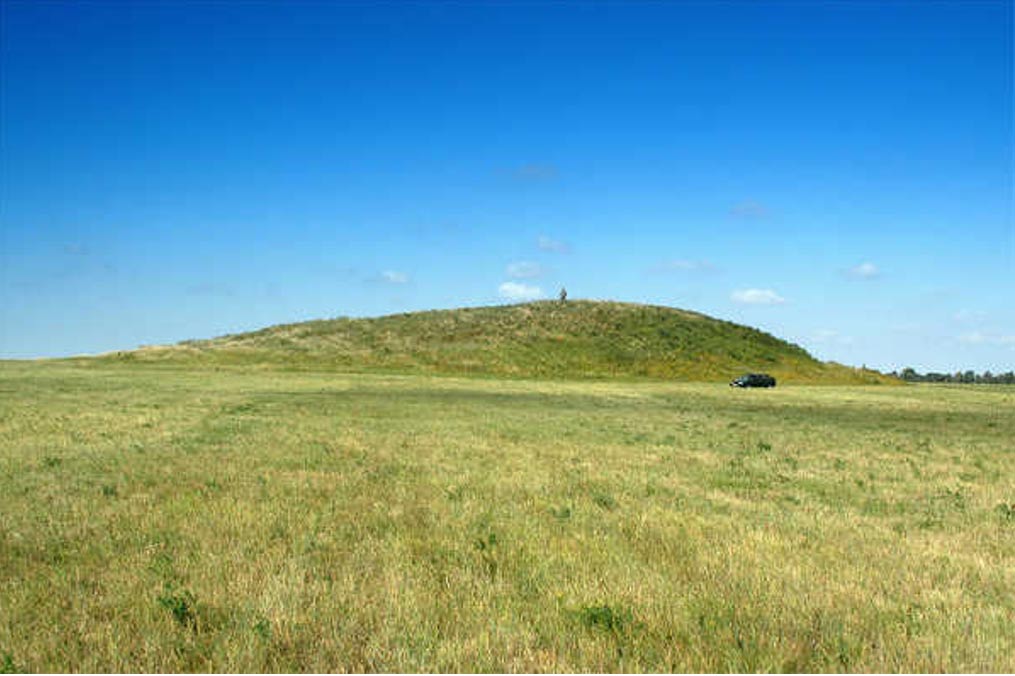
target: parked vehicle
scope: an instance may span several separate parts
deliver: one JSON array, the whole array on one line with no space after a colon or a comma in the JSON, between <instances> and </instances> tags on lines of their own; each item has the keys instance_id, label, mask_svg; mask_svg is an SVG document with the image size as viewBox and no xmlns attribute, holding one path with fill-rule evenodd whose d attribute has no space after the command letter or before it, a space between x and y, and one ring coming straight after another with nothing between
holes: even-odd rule
<instances>
[{"instance_id":1,"label":"parked vehicle","mask_svg":"<svg viewBox=\"0 0 1015 676\"><path fill-rule=\"evenodd\" d=\"M776 381L774 377L764 374L749 373L739 377L730 382L730 386L743 388L752 387L762 387L767 388L776 386Z\"/></svg>"}]
</instances>

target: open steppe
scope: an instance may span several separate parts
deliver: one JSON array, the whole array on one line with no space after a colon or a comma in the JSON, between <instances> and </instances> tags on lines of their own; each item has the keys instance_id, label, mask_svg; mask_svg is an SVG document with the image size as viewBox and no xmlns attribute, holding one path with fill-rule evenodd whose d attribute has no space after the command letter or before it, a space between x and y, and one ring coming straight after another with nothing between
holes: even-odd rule
<instances>
[{"instance_id":1,"label":"open steppe","mask_svg":"<svg viewBox=\"0 0 1015 676\"><path fill-rule=\"evenodd\" d=\"M0 362L0 667L8 671L1015 671L1015 389L1002 387L788 385L765 391L734 391L722 384L318 372L95 362Z\"/></svg>"}]
</instances>

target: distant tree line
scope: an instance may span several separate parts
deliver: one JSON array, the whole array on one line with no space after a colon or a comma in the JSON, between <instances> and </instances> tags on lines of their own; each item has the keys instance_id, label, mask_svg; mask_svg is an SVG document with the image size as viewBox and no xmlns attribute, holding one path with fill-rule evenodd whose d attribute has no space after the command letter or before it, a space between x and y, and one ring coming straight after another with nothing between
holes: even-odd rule
<instances>
[{"instance_id":1,"label":"distant tree line","mask_svg":"<svg viewBox=\"0 0 1015 676\"><path fill-rule=\"evenodd\" d=\"M951 374L947 373L929 372L925 374L919 373L912 368L906 367L900 372L893 371L890 375L897 377L908 382L931 382L954 383L983 384L1015 384L1015 372L1009 371L1004 373L994 374L988 371L978 374L971 370Z\"/></svg>"}]
</instances>

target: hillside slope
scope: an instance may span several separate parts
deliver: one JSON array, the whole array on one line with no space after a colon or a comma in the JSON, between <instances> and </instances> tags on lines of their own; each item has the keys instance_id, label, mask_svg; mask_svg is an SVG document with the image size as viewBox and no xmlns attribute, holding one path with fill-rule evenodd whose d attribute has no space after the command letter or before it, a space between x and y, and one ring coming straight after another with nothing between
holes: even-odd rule
<instances>
[{"instance_id":1,"label":"hillside slope","mask_svg":"<svg viewBox=\"0 0 1015 676\"><path fill-rule=\"evenodd\" d=\"M502 376L571 378L640 377L703 381L726 380L746 371L765 371L785 382L886 382L880 374L817 361L801 348L755 329L674 308L613 302L583 301L556 302L544 301L523 304L421 312L362 319L331 319L275 326L252 332L104 355L101 360L219 365L256 365L303 369L374 370L443 374L484 374Z\"/></svg>"}]
</instances>

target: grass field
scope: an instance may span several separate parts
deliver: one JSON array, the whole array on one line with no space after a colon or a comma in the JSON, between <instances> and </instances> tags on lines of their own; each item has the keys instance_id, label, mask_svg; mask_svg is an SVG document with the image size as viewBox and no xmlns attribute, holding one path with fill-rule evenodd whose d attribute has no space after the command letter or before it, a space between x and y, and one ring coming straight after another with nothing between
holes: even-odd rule
<instances>
[{"instance_id":1,"label":"grass field","mask_svg":"<svg viewBox=\"0 0 1015 676\"><path fill-rule=\"evenodd\" d=\"M139 366L0 363L0 670L13 671L1015 671L1015 389L1000 387L781 387L771 391L734 391L722 385L655 382L567 382L363 374L209 371Z\"/></svg>"}]
</instances>

